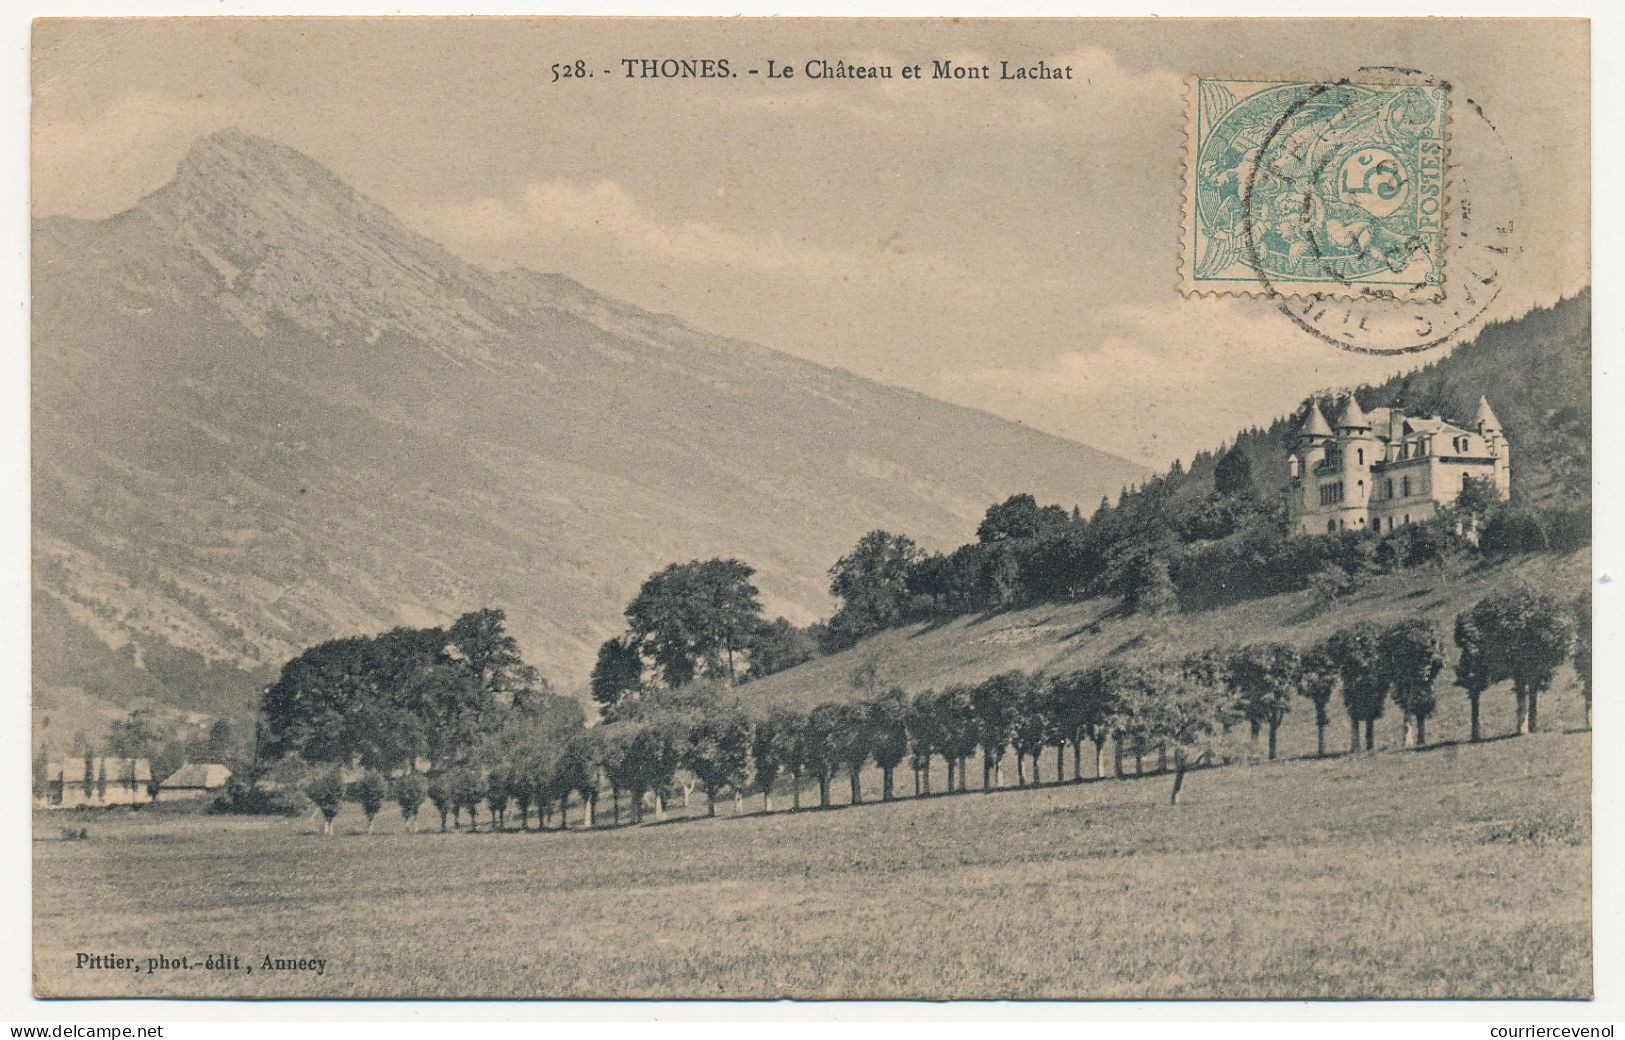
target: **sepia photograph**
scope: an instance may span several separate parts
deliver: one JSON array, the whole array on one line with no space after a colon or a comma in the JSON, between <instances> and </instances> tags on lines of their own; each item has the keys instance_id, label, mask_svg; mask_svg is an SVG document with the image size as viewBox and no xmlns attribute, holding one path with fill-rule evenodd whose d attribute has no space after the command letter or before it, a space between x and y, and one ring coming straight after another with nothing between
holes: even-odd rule
<instances>
[{"instance_id":1,"label":"sepia photograph","mask_svg":"<svg viewBox=\"0 0 1625 1040\"><path fill-rule=\"evenodd\" d=\"M246 1000L1164 1001L1589 1000L1594 999L1593 868L1592 647L1592 560L1591 23L1583 19L61 17L33 22L28 184L31 951L33 997Z\"/></svg>"}]
</instances>

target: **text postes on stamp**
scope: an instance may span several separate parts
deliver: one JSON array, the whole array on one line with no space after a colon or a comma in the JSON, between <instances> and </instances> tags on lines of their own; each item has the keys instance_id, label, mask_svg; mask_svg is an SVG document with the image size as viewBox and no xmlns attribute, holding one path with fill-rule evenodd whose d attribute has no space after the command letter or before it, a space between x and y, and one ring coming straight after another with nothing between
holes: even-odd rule
<instances>
[{"instance_id":1,"label":"text postes on stamp","mask_svg":"<svg viewBox=\"0 0 1625 1040\"><path fill-rule=\"evenodd\" d=\"M1188 82L1189 92L1181 286L1183 292L1360 299L1435 300L1444 297L1445 189L1449 88L1442 84L1194 78Z\"/></svg>"}]
</instances>

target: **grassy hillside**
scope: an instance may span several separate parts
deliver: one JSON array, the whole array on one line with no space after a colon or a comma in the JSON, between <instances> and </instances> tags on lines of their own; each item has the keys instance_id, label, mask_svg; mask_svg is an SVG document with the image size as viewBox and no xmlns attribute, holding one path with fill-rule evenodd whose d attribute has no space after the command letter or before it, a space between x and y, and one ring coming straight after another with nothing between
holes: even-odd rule
<instances>
[{"instance_id":1,"label":"grassy hillside","mask_svg":"<svg viewBox=\"0 0 1625 1040\"><path fill-rule=\"evenodd\" d=\"M1589 584L1590 553L1586 550L1567 554L1539 554L1494 564L1459 562L1377 577L1329 609L1316 610L1309 591L1245 601L1217 609L1162 616L1122 615L1115 600L1105 598L960 617L937 624L919 623L883 632L844 652L818 659L741 687L741 697L755 711L782 703L806 709L819 702L854 697L852 673L872 661L878 670L878 686L898 686L909 692L960 682L974 682L1012 668L1056 674L1112 658L1151 662L1175 659L1204 648L1270 640L1305 646L1356 620L1388 621L1418 615L1436 620L1448 637L1456 615L1490 592L1522 581L1567 600ZM1429 732L1442 739L1460 733L1466 701L1449 687L1454 651L1441 678L1441 708ZM1283 754L1303 753L1314 748L1312 712L1306 700L1296 704L1282 732ZM1542 710L1570 712L1567 724L1579 724L1578 697L1566 668L1553 695L1542 701ZM1510 724L1512 695L1496 687L1485 699L1487 732ZM1332 746L1342 734L1334 728Z\"/></svg>"},{"instance_id":2,"label":"grassy hillside","mask_svg":"<svg viewBox=\"0 0 1625 1040\"><path fill-rule=\"evenodd\" d=\"M320 838L313 823L120 813L38 814L34 849L35 993L53 996L1052 998L1585 998L1591 994L1590 735L1548 733L1475 745L1204 770L1191 777L1186 805L1168 807L1165 778L1076 784L811 812L743 815L591 832L404 835L390 813L368 837L353 805L340 816L337 837ZM323 974L189 971L148 974L72 970L76 950L146 956L217 953L323 958ZM57 840L68 818L90 830L90 841Z\"/></svg>"}]
</instances>

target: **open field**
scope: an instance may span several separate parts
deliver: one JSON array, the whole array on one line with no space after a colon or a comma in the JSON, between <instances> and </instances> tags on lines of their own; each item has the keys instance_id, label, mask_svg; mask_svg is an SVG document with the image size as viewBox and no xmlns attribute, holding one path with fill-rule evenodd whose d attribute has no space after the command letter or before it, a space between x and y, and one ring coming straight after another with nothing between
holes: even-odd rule
<instances>
[{"instance_id":1,"label":"open field","mask_svg":"<svg viewBox=\"0 0 1625 1040\"><path fill-rule=\"evenodd\" d=\"M396 997L937 997L990 998L1587 997L1590 993L1590 734L1553 732L1474 745L1205 770L1191 776L1184 806L1167 806L1167 777L941 797L838 810L689 820L585 833L405 834L387 813L376 835L359 835L360 813L346 806L336 837L320 838L311 820L251 820L144 813L38 813L34 830L35 976L40 995ZM75 970L77 952L133 957L235 955L255 972ZM262 971L264 956L323 959L323 973ZM59 840L67 823L89 828L89 841Z\"/></svg>"}]
</instances>

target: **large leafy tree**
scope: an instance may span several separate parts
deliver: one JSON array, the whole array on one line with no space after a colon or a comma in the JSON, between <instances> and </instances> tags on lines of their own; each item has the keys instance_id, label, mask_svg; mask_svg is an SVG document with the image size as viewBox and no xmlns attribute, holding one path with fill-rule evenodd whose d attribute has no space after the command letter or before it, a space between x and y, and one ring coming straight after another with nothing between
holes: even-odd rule
<instances>
[{"instance_id":1,"label":"large leafy tree","mask_svg":"<svg viewBox=\"0 0 1625 1040\"><path fill-rule=\"evenodd\" d=\"M261 698L266 753L274 757L293 753L308 761L346 766L354 762L385 774L412 764L425 753L436 764L467 763L485 737L499 728L506 715L545 695L545 685L519 655L516 641L506 631L501 610L479 610L463 616L449 628L394 629L374 637L351 637L317 644L290 661Z\"/></svg>"},{"instance_id":2,"label":"large leafy tree","mask_svg":"<svg viewBox=\"0 0 1625 1040\"><path fill-rule=\"evenodd\" d=\"M983 768L983 791L991 790L998 783L1002 760L1014 737L1019 710L1030 680L1023 672L1012 670L990 677L974 687L971 695L977 726L978 743L982 750Z\"/></svg>"},{"instance_id":3,"label":"large leafy tree","mask_svg":"<svg viewBox=\"0 0 1625 1040\"><path fill-rule=\"evenodd\" d=\"M404 696L411 709L405 717L421 722L422 745L430 760L437 764L468 764L484 738L501 725L502 717L487 690L474 674L454 663L441 660L428 665L413 675Z\"/></svg>"},{"instance_id":4,"label":"large leafy tree","mask_svg":"<svg viewBox=\"0 0 1625 1040\"><path fill-rule=\"evenodd\" d=\"M592 697L603 709L612 708L627 697L636 695L642 686L644 665L638 644L633 638L613 637L600 645L595 664L590 676L589 684Z\"/></svg>"},{"instance_id":5,"label":"large leafy tree","mask_svg":"<svg viewBox=\"0 0 1625 1040\"><path fill-rule=\"evenodd\" d=\"M818 642L809 630L795 626L785 618L779 617L761 625L751 634L749 642L750 678L756 678L781 672L812 659L818 652Z\"/></svg>"},{"instance_id":6,"label":"large leafy tree","mask_svg":"<svg viewBox=\"0 0 1625 1040\"><path fill-rule=\"evenodd\" d=\"M488 796L487 780L485 774L480 770L471 766L462 766L452 772L452 793L454 822L459 812L467 812L469 819L470 831L478 831L478 807Z\"/></svg>"},{"instance_id":7,"label":"large leafy tree","mask_svg":"<svg viewBox=\"0 0 1625 1040\"><path fill-rule=\"evenodd\" d=\"M1175 775L1169 804L1178 804L1188 771L1210 760L1214 755L1226 729L1236 719L1235 701L1225 687L1216 683L1193 682L1172 668L1137 669L1133 710L1134 726L1143 731L1148 739L1170 750Z\"/></svg>"},{"instance_id":8,"label":"large leafy tree","mask_svg":"<svg viewBox=\"0 0 1625 1040\"><path fill-rule=\"evenodd\" d=\"M1395 623L1383 632L1380 643L1382 665L1394 700L1405 715L1405 746L1426 745L1426 721L1436 709L1436 680L1445 663L1443 640L1436 623L1428 619L1415 618Z\"/></svg>"},{"instance_id":9,"label":"large leafy tree","mask_svg":"<svg viewBox=\"0 0 1625 1040\"><path fill-rule=\"evenodd\" d=\"M1550 686L1556 671L1568 658L1572 637L1572 627L1563 607L1551 595L1537 594L1526 588L1519 588L1508 594L1502 615L1509 653L1509 669L1515 693L1526 705L1526 710L1520 710L1520 733L1537 731L1539 696Z\"/></svg>"},{"instance_id":10,"label":"large leafy tree","mask_svg":"<svg viewBox=\"0 0 1625 1040\"><path fill-rule=\"evenodd\" d=\"M1592 615L1591 597L1589 589L1571 603L1570 612L1574 630L1572 661L1576 676L1579 681L1584 704L1584 723L1588 730L1591 725L1592 689Z\"/></svg>"},{"instance_id":11,"label":"large leafy tree","mask_svg":"<svg viewBox=\"0 0 1625 1040\"><path fill-rule=\"evenodd\" d=\"M1058 677L1055 681L1057 695L1063 703L1058 709L1067 720L1075 720L1094 747L1093 777L1098 780L1104 775L1105 747L1113 733L1116 708L1112 678L1116 666L1095 666ZM1074 774L1076 779L1081 773L1075 748Z\"/></svg>"},{"instance_id":12,"label":"large leafy tree","mask_svg":"<svg viewBox=\"0 0 1625 1040\"><path fill-rule=\"evenodd\" d=\"M428 787L422 775L416 772L409 772L390 783L390 795L397 804L408 831L416 832L421 807L428 796Z\"/></svg>"},{"instance_id":13,"label":"large leafy tree","mask_svg":"<svg viewBox=\"0 0 1625 1040\"><path fill-rule=\"evenodd\" d=\"M761 609L751 567L735 559L714 559L670 565L647 579L625 611L631 635L643 653L652 660L663 681L672 688L685 685L701 674L724 678L731 684L737 680L740 655L761 623Z\"/></svg>"},{"instance_id":14,"label":"large leafy tree","mask_svg":"<svg viewBox=\"0 0 1625 1040\"><path fill-rule=\"evenodd\" d=\"M836 760L847 770L850 792L850 804L856 805L862 803L861 773L873 754L874 735L870 728L870 715L866 704L859 702L846 702L839 706L834 731Z\"/></svg>"},{"instance_id":15,"label":"large leafy tree","mask_svg":"<svg viewBox=\"0 0 1625 1040\"><path fill-rule=\"evenodd\" d=\"M335 772L318 777L305 787L305 794L319 810L323 818L322 834L327 835L333 834L333 825L344 798L344 784Z\"/></svg>"},{"instance_id":16,"label":"large leafy tree","mask_svg":"<svg viewBox=\"0 0 1625 1040\"><path fill-rule=\"evenodd\" d=\"M1458 620L1456 637L1465 654L1472 653L1472 664L1465 677L1458 666L1458 682L1484 683L1484 687L1510 678L1517 702L1517 733L1522 734L1538 730L1538 698L1550 685L1557 669L1568 658L1572 637L1570 614L1552 597L1520 586L1485 597ZM1464 685L1470 697L1474 696L1472 687Z\"/></svg>"},{"instance_id":17,"label":"large leafy tree","mask_svg":"<svg viewBox=\"0 0 1625 1040\"><path fill-rule=\"evenodd\" d=\"M938 697L938 711L942 732L942 749L949 768L949 791L954 790L957 777L957 791L967 791L967 762L978 746L981 730L972 687L962 684L954 684L945 688Z\"/></svg>"},{"instance_id":18,"label":"large leafy tree","mask_svg":"<svg viewBox=\"0 0 1625 1040\"><path fill-rule=\"evenodd\" d=\"M1360 727L1364 726L1364 745L1367 750L1374 748L1374 723L1383 713L1388 691L1388 680L1382 665L1380 643L1382 631L1371 622L1359 622L1333 634L1324 645L1338 669L1345 708L1351 723L1351 753L1360 749Z\"/></svg>"},{"instance_id":19,"label":"large leafy tree","mask_svg":"<svg viewBox=\"0 0 1625 1040\"><path fill-rule=\"evenodd\" d=\"M516 639L507 631L505 613L498 609L487 608L470 612L457 619L447 632L443 656L464 666L496 702L504 706L514 705L537 693L540 682L537 670L522 659Z\"/></svg>"},{"instance_id":20,"label":"large leafy tree","mask_svg":"<svg viewBox=\"0 0 1625 1040\"><path fill-rule=\"evenodd\" d=\"M1294 647L1280 643L1258 643L1242 647L1230 656L1227 669L1230 688L1236 694L1244 717L1249 722L1254 738L1262 728L1268 731L1268 759L1273 760L1277 757L1279 728L1291 705L1291 699L1299 684L1301 668L1300 655Z\"/></svg>"},{"instance_id":21,"label":"large leafy tree","mask_svg":"<svg viewBox=\"0 0 1625 1040\"><path fill-rule=\"evenodd\" d=\"M841 761L843 729L847 720L847 706L841 703L829 702L814 707L809 713L802 729L801 756L805 766L814 776L818 783L820 808L827 808L830 803L830 783Z\"/></svg>"},{"instance_id":22,"label":"large leafy tree","mask_svg":"<svg viewBox=\"0 0 1625 1040\"><path fill-rule=\"evenodd\" d=\"M1338 692L1341 682L1341 673L1334 656L1329 648L1320 643L1302 655L1298 692L1314 705L1317 734L1317 757L1323 757L1326 753L1326 730L1330 720L1329 707L1332 697Z\"/></svg>"},{"instance_id":23,"label":"large leafy tree","mask_svg":"<svg viewBox=\"0 0 1625 1040\"><path fill-rule=\"evenodd\" d=\"M1017 696L1014 724L1011 731L1011 745L1016 757L1018 785L1025 786L1028 780L1023 760L1031 761L1031 783L1040 783L1040 754L1047 745L1055 728L1050 718L1047 682L1037 676L1025 675ZM1062 778L1058 766L1057 781Z\"/></svg>"},{"instance_id":24,"label":"large leafy tree","mask_svg":"<svg viewBox=\"0 0 1625 1040\"><path fill-rule=\"evenodd\" d=\"M707 816L715 816L716 797L725 788L741 789L746 779L751 743L749 722L742 709L736 703L717 706L695 718L689 726L682 754L682 763L696 778L707 797Z\"/></svg>"},{"instance_id":25,"label":"large leafy tree","mask_svg":"<svg viewBox=\"0 0 1625 1040\"><path fill-rule=\"evenodd\" d=\"M611 787L613 822L618 827L620 823L620 799L622 792L631 793L638 788L640 764L637 759L633 740L639 728L639 723L627 721L611 723L595 728L593 732L605 777ZM637 823L641 815L641 804L635 800L632 809L633 822Z\"/></svg>"},{"instance_id":26,"label":"large leafy tree","mask_svg":"<svg viewBox=\"0 0 1625 1040\"><path fill-rule=\"evenodd\" d=\"M766 718L758 720L752 729L750 739L751 789L763 796L764 812L773 812L772 794L779 777L786 767L782 754L785 730L795 726L795 715L787 709L780 707L770 712Z\"/></svg>"},{"instance_id":27,"label":"large leafy tree","mask_svg":"<svg viewBox=\"0 0 1625 1040\"><path fill-rule=\"evenodd\" d=\"M1124 749L1131 749L1136 760L1135 771L1137 775L1143 771L1143 757L1147 749L1155 745L1156 737L1152 723L1153 703L1163 692L1149 667L1142 665L1116 664L1107 667L1103 675L1111 691L1113 710L1112 723L1117 755L1117 776L1123 776Z\"/></svg>"},{"instance_id":28,"label":"large leafy tree","mask_svg":"<svg viewBox=\"0 0 1625 1040\"><path fill-rule=\"evenodd\" d=\"M1179 605L1178 594L1171 575L1168 539L1164 533L1153 531L1138 537L1128 538L1115 545L1109 553L1101 579L1104 590L1121 598L1123 612L1159 615L1176 611Z\"/></svg>"},{"instance_id":29,"label":"large leafy tree","mask_svg":"<svg viewBox=\"0 0 1625 1040\"><path fill-rule=\"evenodd\" d=\"M771 753L780 764L782 770L790 775L792 784L792 808L799 810L802 778L808 766L808 731L807 718L789 709L779 708L769 714L768 724L771 730Z\"/></svg>"},{"instance_id":30,"label":"large leafy tree","mask_svg":"<svg viewBox=\"0 0 1625 1040\"><path fill-rule=\"evenodd\" d=\"M593 730L582 730L571 735L565 744L559 770L559 786L568 792L574 792L581 799L583 814L582 824L584 829L593 829L599 786L599 776L603 761L604 745Z\"/></svg>"},{"instance_id":31,"label":"large leafy tree","mask_svg":"<svg viewBox=\"0 0 1625 1040\"><path fill-rule=\"evenodd\" d=\"M650 793L657 821L665 818L665 796L675 777L681 758L684 723L680 716L667 712L653 712L640 720L631 742L630 754L635 764L633 796L640 802L643 794Z\"/></svg>"},{"instance_id":32,"label":"large leafy tree","mask_svg":"<svg viewBox=\"0 0 1625 1040\"><path fill-rule=\"evenodd\" d=\"M940 611L946 606L951 587L951 565L948 557L939 552L923 556L910 568L906 581L906 591L915 596L923 597L929 600L933 611Z\"/></svg>"},{"instance_id":33,"label":"large leafy tree","mask_svg":"<svg viewBox=\"0 0 1625 1040\"><path fill-rule=\"evenodd\" d=\"M902 689L892 688L873 698L867 705L867 724L870 740L870 753L882 772L882 799L889 802L894 796L894 775L896 768L909 752L908 723L911 706Z\"/></svg>"},{"instance_id":34,"label":"large leafy tree","mask_svg":"<svg viewBox=\"0 0 1625 1040\"><path fill-rule=\"evenodd\" d=\"M430 776L425 788L425 795L435 807L440 817L440 831L445 832L448 828L448 819L454 804L454 799L451 774L446 771L438 771Z\"/></svg>"},{"instance_id":35,"label":"large leafy tree","mask_svg":"<svg viewBox=\"0 0 1625 1040\"><path fill-rule=\"evenodd\" d=\"M1064 531L1069 519L1065 510L1055 505L1039 507L1033 495L1022 493L1010 497L1003 502L989 507L977 529L977 540L984 545L998 542L1031 540L1060 535Z\"/></svg>"},{"instance_id":36,"label":"large leafy tree","mask_svg":"<svg viewBox=\"0 0 1625 1040\"><path fill-rule=\"evenodd\" d=\"M374 734L356 725L372 713L369 703L380 694L366 666L370 640L354 637L317 644L286 664L277 681L268 688L262 699L262 711L267 723L269 749L273 756L294 752L310 762L347 764L367 746Z\"/></svg>"},{"instance_id":37,"label":"large leafy tree","mask_svg":"<svg viewBox=\"0 0 1625 1040\"><path fill-rule=\"evenodd\" d=\"M551 805L567 800L574 787L574 777L566 772L567 760L572 744L585 729L585 716L580 703L572 698L549 693L535 696L522 707L509 713L502 729L487 742L480 757L489 764L493 791L499 797L505 797L518 802L524 827L529 805L535 805L544 820Z\"/></svg>"},{"instance_id":38,"label":"large leafy tree","mask_svg":"<svg viewBox=\"0 0 1625 1040\"><path fill-rule=\"evenodd\" d=\"M1251 495L1254 491L1252 464L1251 457L1241 445L1237 444L1219 458L1214 467L1214 485L1217 493L1221 496Z\"/></svg>"},{"instance_id":39,"label":"large leafy tree","mask_svg":"<svg viewBox=\"0 0 1625 1040\"><path fill-rule=\"evenodd\" d=\"M375 821L390 793L388 780L379 773L368 771L356 785L356 796L361 805L366 823L366 829L369 834L373 832Z\"/></svg>"},{"instance_id":40,"label":"large leafy tree","mask_svg":"<svg viewBox=\"0 0 1625 1040\"><path fill-rule=\"evenodd\" d=\"M1079 685L1084 673L1072 672L1051 677L1043 684L1044 713L1049 725L1050 737L1057 749L1056 779L1059 784L1064 778L1062 750L1065 745L1070 745L1073 752L1073 781L1081 780L1081 748L1088 736L1088 720L1084 710L1084 699Z\"/></svg>"},{"instance_id":41,"label":"large leafy tree","mask_svg":"<svg viewBox=\"0 0 1625 1040\"><path fill-rule=\"evenodd\" d=\"M898 623L904 615L909 595L909 577L914 567L924 558L922 552L908 536L875 529L864 535L853 548L830 568L830 592L841 600L841 606L828 622L837 646L849 646L865 636Z\"/></svg>"},{"instance_id":42,"label":"large leafy tree","mask_svg":"<svg viewBox=\"0 0 1625 1040\"><path fill-rule=\"evenodd\" d=\"M922 794L930 794L930 774L932 755L944 752L944 726L939 714L939 699L936 691L927 689L917 693L910 703L905 721L911 764L914 774L914 792L916 797ZM950 788L951 792L951 770L950 766Z\"/></svg>"},{"instance_id":43,"label":"large leafy tree","mask_svg":"<svg viewBox=\"0 0 1625 1040\"><path fill-rule=\"evenodd\" d=\"M1484 627L1487 623L1493 630L1494 621L1485 609L1485 602L1481 601L1477 606L1456 616L1452 638L1459 650L1454 671L1455 684L1465 692L1470 702L1470 741L1481 741L1480 705L1482 694L1506 673L1498 647Z\"/></svg>"}]
</instances>

